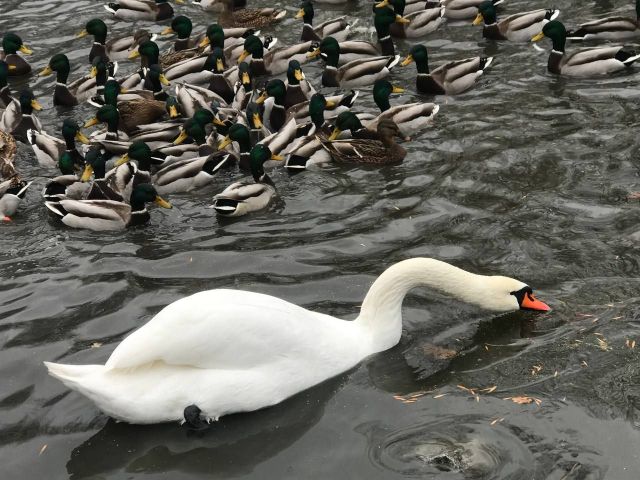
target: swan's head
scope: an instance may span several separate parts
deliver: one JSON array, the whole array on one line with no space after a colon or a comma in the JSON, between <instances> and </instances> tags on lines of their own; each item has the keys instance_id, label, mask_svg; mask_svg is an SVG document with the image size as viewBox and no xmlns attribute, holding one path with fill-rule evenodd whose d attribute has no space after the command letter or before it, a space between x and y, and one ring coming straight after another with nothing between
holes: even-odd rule
<instances>
[{"instance_id":1,"label":"swan's head","mask_svg":"<svg viewBox=\"0 0 640 480\"><path fill-rule=\"evenodd\" d=\"M531 310L534 311L549 311L550 307L535 297L533 290L530 286L518 280L512 278L500 276L493 276L491 277L483 277L483 281L486 281L486 288L482 288L482 293L485 297L481 303L490 309L498 311Z\"/></svg>"}]
</instances>

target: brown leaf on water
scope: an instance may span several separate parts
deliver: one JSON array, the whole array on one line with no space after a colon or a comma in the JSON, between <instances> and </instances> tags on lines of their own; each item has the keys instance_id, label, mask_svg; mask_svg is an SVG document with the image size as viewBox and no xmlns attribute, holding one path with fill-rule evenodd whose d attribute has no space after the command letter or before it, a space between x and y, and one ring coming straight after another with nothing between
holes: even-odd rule
<instances>
[{"instance_id":1,"label":"brown leaf on water","mask_svg":"<svg viewBox=\"0 0 640 480\"><path fill-rule=\"evenodd\" d=\"M604 351L608 351L611 350L611 347L609 347L608 343L606 340L606 339L600 337L596 337L598 343L598 347L602 350Z\"/></svg>"},{"instance_id":2,"label":"brown leaf on water","mask_svg":"<svg viewBox=\"0 0 640 480\"><path fill-rule=\"evenodd\" d=\"M497 386L495 385L491 387L490 387L480 390L481 393L490 393L494 392L497 388Z\"/></svg>"},{"instance_id":3,"label":"brown leaf on water","mask_svg":"<svg viewBox=\"0 0 640 480\"><path fill-rule=\"evenodd\" d=\"M541 405L542 401L539 399L533 397L523 396L517 396L515 397L507 397L503 399L508 400L510 400L515 403L520 404L527 404L534 403L539 406Z\"/></svg>"},{"instance_id":4,"label":"brown leaf on water","mask_svg":"<svg viewBox=\"0 0 640 480\"><path fill-rule=\"evenodd\" d=\"M535 365L532 367L531 374L532 375L537 375L543 368L543 366L541 365Z\"/></svg>"},{"instance_id":5,"label":"brown leaf on water","mask_svg":"<svg viewBox=\"0 0 640 480\"><path fill-rule=\"evenodd\" d=\"M443 393L441 394L436 395L432 398L436 399L441 398L449 394L445 393Z\"/></svg>"},{"instance_id":6,"label":"brown leaf on water","mask_svg":"<svg viewBox=\"0 0 640 480\"><path fill-rule=\"evenodd\" d=\"M625 344L628 348L633 349L634 349L636 345L636 341L635 340L631 340L627 339L625 342Z\"/></svg>"},{"instance_id":7,"label":"brown leaf on water","mask_svg":"<svg viewBox=\"0 0 640 480\"><path fill-rule=\"evenodd\" d=\"M458 388L468 392L474 395L475 393L474 389L466 387L463 385L459 385L461 384L457 385Z\"/></svg>"},{"instance_id":8,"label":"brown leaf on water","mask_svg":"<svg viewBox=\"0 0 640 480\"><path fill-rule=\"evenodd\" d=\"M439 360L450 359L454 358L458 352L454 350L448 349L443 348L433 344L428 344L423 346L423 353L431 357Z\"/></svg>"},{"instance_id":9,"label":"brown leaf on water","mask_svg":"<svg viewBox=\"0 0 640 480\"><path fill-rule=\"evenodd\" d=\"M587 362L583 360L581 363L582 366L584 367L588 367L588 366Z\"/></svg>"},{"instance_id":10,"label":"brown leaf on water","mask_svg":"<svg viewBox=\"0 0 640 480\"><path fill-rule=\"evenodd\" d=\"M46 444L44 444L41 448L39 452L39 456L42 455L47 448L49 446Z\"/></svg>"}]
</instances>

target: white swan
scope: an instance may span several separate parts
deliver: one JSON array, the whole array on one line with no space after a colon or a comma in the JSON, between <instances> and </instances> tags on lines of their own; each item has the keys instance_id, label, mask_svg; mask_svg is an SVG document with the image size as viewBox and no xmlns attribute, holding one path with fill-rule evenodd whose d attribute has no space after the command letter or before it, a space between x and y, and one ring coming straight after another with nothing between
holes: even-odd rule
<instances>
[{"instance_id":1,"label":"white swan","mask_svg":"<svg viewBox=\"0 0 640 480\"><path fill-rule=\"evenodd\" d=\"M547 311L549 307L533 297L531 288L522 282L508 277L477 275L434 259L414 257L391 266L372 284L355 321L346 321L308 310L272 296L244 291L221 289L200 292L170 304L145 325L124 339L114 351L105 365L69 365L44 362L50 374L95 402L100 409L119 420L140 424L176 421L188 416L185 407L192 406L209 421L234 412L251 411L276 404L295 394L349 369L371 354L389 349L400 341L402 326L402 302L407 292L416 286L425 285L490 311L503 312L525 309Z\"/></svg>"}]
</instances>

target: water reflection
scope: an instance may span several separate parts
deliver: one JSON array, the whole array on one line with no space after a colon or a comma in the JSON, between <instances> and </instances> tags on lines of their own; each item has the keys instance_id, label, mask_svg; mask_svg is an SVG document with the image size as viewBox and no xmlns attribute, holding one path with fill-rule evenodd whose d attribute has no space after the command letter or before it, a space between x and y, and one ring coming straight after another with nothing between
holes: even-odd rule
<instances>
[{"instance_id":1,"label":"water reflection","mask_svg":"<svg viewBox=\"0 0 640 480\"><path fill-rule=\"evenodd\" d=\"M206 475L206 478L224 479L248 475L258 465L289 447L312 428L322 418L326 405L340 389L348 376L344 374L296 396L278 405L255 412L225 416L204 432L194 432L174 424L166 424L147 426L134 426L109 420L100 431L72 450L67 466L67 471L74 480L93 478L116 473L151 473L168 472Z\"/></svg>"}]
</instances>

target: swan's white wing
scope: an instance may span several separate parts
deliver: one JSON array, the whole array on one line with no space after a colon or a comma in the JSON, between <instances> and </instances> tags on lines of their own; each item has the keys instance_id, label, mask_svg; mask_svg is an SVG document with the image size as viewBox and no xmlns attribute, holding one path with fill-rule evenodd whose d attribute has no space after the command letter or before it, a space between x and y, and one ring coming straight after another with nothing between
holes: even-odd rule
<instances>
[{"instance_id":1,"label":"swan's white wing","mask_svg":"<svg viewBox=\"0 0 640 480\"><path fill-rule=\"evenodd\" d=\"M313 312L272 296L238 290L219 289L201 292L179 300L167 306L150 321L121 342L104 366L108 369L133 368L157 362L178 366L187 366L206 369L244 370L257 366L263 367L273 363L291 361L300 362L303 369L305 360L318 361L333 352L334 356L342 350L340 346L344 345L344 356L352 357L354 345L358 345L353 324L326 315Z\"/></svg>"}]
</instances>

